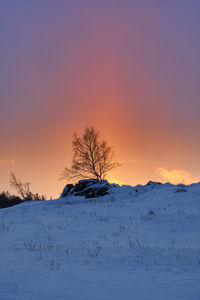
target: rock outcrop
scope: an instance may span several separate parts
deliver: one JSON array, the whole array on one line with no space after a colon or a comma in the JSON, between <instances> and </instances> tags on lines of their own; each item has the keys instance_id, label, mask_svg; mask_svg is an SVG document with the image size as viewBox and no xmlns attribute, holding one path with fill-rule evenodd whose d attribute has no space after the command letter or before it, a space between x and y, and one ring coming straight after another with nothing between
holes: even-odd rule
<instances>
[{"instance_id":1,"label":"rock outcrop","mask_svg":"<svg viewBox=\"0 0 200 300\"><path fill-rule=\"evenodd\" d=\"M103 196L109 193L109 189L114 186L112 185L114 184L109 184L108 181L104 180L100 181L93 179L89 179L85 180L81 180L76 184L75 185L71 184L67 184L64 189L61 195L61 198L64 198L68 196L68 195L79 196L83 196L86 198L91 198L96 197Z\"/></svg>"}]
</instances>

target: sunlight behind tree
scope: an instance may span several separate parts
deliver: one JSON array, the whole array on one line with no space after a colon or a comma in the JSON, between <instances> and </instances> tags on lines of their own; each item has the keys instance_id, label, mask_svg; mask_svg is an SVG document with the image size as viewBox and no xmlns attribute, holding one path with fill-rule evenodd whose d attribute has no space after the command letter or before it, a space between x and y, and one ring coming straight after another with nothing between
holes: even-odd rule
<instances>
[{"instance_id":1,"label":"sunlight behind tree","mask_svg":"<svg viewBox=\"0 0 200 300\"><path fill-rule=\"evenodd\" d=\"M120 163L114 160L114 153L112 148L108 146L106 141L100 139L99 132L92 127L86 127L83 135L81 138L76 134L74 132L72 144L73 150L73 156L72 163L70 168L66 167L62 174L61 179L66 179L72 181L80 179L87 179L91 178L95 179L99 181L105 178L108 172L120 165Z\"/></svg>"}]
</instances>

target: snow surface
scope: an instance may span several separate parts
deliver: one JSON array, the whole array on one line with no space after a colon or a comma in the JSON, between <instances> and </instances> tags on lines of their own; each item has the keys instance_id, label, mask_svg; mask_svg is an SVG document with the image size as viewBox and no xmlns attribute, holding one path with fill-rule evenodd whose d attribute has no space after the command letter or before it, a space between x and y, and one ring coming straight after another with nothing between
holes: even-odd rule
<instances>
[{"instance_id":1,"label":"snow surface","mask_svg":"<svg viewBox=\"0 0 200 300\"><path fill-rule=\"evenodd\" d=\"M183 189L169 184L161 185L156 185L152 183L147 186L139 186L134 188L127 186L113 188L111 194L102 197L90 199L71 196L65 199L36 202L28 202L13 207L0 210L0 300L26 300L30 299L39 300L53 300L57 299L74 300L105 300L109 299L120 300L167 299L200 300L200 184L195 184Z\"/></svg>"}]
</instances>

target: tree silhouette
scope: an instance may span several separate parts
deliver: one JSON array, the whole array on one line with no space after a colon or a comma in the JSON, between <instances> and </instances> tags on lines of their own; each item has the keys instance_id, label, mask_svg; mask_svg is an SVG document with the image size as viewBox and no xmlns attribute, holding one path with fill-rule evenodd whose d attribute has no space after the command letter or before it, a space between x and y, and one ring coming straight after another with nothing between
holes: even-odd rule
<instances>
[{"instance_id":1,"label":"tree silhouette","mask_svg":"<svg viewBox=\"0 0 200 300\"><path fill-rule=\"evenodd\" d=\"M23 183L19 180L16 177L14 173L11 173L10 176L10 184L17 192L22 198L24 200L28 198L31 198L32 192L31 194L30 188L30 184L29 182L25 183Z\"/></svg>"},{"instance_id":2,"label":"tree silhouette","mask_svg":"<svg viewBox=\"0 0 200 300\"><path fill-rule=\"evenodd\" d=\"M17 179L14 173L11 173L10 176L10 185L15 189L18 194L24 201L31 200L46 200L46 197L43 195L40 196L38 193L33 194L30 190L31 183L28 182L24 183Z\"/></svg>"},{"instance_id":3,"label":"tree silhouette","mask_svg":"<svg viewBox=\"0 0 200 300\"><path fill-rule=\"evenodd\" d=\"M70 168L65 168L62 174L61 179L65 179L73 181L80 179L87 179L91 178L95 179L99 181L105 178L106 174L111 170L115 168L120 165L118 162L114 161L114 153L112 148L108 146L106 141L100 139L99 132L92 127L86 127L83 135L80 139L77 134L74 133L72 142L73 156L72 163Z\"/></svg>"}]
</instances>

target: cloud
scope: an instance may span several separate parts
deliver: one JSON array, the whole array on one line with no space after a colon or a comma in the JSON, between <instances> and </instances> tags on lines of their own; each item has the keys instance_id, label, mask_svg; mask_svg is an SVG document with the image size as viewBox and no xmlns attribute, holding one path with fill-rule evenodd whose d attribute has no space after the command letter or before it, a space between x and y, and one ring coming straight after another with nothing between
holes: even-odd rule
<instances>
[{"instance_id":1,"label":"cloud","mask_svg":"<svg viewBox=\"0 0 200 300\"><path fill-rule=\"evenodd\" d=\"M15 159L11 158L12 159L5 159L0 157L0 166L14 165L16 163Z\"/></svg>"},{"instance_id":2,"label":"cloud","mask_svg":"<svg viewBox=\"0 0 200 300\"><path fill-rule=\"evenodd\" d=\"M10 159L10 161L9 161L11 165L13 165L17 162L16 161L15 159Z\"/></svg>"},{"instance_id":3,"label":"cloud","mask_svg":"<svg viewBox=\"0 0 200 300\"><path fill-rule=\"evenodd\" d=\"M190 173L184 170L177 169L169 170L168 170L164 168L160 167L155 170L156 174L160 176L160 178L164 181L170 182L174 184L180 184L178 183L189 184L194 183L200 181L200 179L194 176Z\"/></svg>"}]
</instances>

